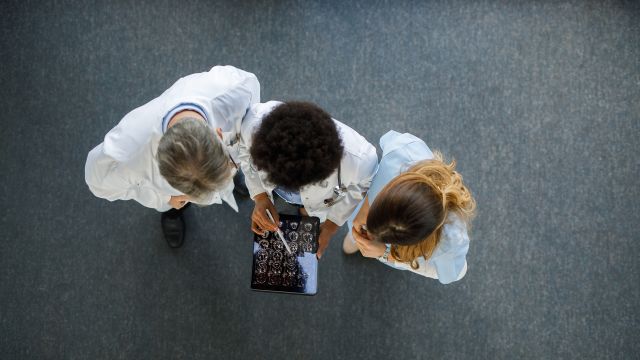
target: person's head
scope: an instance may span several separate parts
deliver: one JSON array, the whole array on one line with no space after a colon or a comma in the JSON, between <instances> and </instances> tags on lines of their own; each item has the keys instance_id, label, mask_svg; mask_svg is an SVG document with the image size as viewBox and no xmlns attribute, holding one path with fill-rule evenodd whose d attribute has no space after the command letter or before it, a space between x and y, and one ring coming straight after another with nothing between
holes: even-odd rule
<instances>
[{"instance_id":1,"label":"person's head","mask_svg":"<svg viewBox=\"0 0 640 360\"><path fill-rule=\"evenodd\" d=\"M454 212L468 224L473 216L475 208L475 202L468 188L463 184L461 175L455 171L455 160L448 164L443 161L440 153L435 152L435 159L422 161L396 177L383 188L370 207L367 219L367 229L371 237L380 242L392 244L392 255L400 261L411 263L412 267L417 268L417 258L421 256L428 259L439 242L443 226L450 212Z\"/></svg>"},{"instance_id":2,"label":"person's head","mask_svg":"<svg viewBox=\"0 0 640 360\"><path fill-rule=\"evenodd\" d=\"M316 105L306 102L288 102L278 106L265 116L254 135L250 152L253 163L258 169L266 172L268 181L278 186L293 190L326 179L338 168L343 154L343 145L336 126L330 115Z\"/></svg>"},{"instance_id":3,"label":"person's head","mask_svg":"<svg viewBox=\"0 0 640 360\"><path fill-rule=\"evenodd\" d=\"M179 120L167 130L160 140L157 152L157 159L160 173L172 187L197 201L207 195L224 187L232 177L234 168L230 161L224 145L213 129L200 119L187 117Z\"/></svg>"}]
</instances>

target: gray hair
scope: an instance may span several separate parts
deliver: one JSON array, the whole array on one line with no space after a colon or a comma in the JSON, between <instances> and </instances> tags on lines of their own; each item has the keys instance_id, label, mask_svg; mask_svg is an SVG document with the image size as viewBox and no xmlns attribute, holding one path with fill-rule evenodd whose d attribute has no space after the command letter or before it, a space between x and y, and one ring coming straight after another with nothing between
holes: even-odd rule
<instances>
[{"instance_id":1,"label":"gray hair","mask_svg":"<svg viewBox=\"0 0 640 360\"><path fill-rule=\"evenodd\" d=\"M229 158L224 145L212 128L199 119L186 117L182 119L167 130L160 140L157 152L157 158L160 173L173 188L197 200L201 199L212 192L222 188L229 180L232 170L229 162Z\"/></svg>"}]
</instances>

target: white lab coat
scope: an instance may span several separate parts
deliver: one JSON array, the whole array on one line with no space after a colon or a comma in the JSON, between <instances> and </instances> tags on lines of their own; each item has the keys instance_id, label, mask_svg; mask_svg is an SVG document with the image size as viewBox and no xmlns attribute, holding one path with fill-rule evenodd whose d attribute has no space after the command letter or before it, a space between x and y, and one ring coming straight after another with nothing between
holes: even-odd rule
<instances>
[{"instance_id":1,"label":"white lab coat","mask_svg":"<svg viewBox=\"0 0 640 360\"><path fill-rule=\"evenodd\" d=\"M162 211L170 210L169 200L171 196L184 195L169 185L159 172L156 156L159 141L163 134L163 118L173 109L182 104L189 103L198 105L204 112L209 123L214 128L221 128L224 133L225 142L228 146L238 135L242 119L251 105L260 101L260 92L259 83L255 75L231 66L215 66L209 72L197 73L181 78L161 95L146 104L131 111L104 137L104 142L95 147L88 155L85 170L85 179L91 191L95 196L109 200L134 200L147 207ZM230 181L224 189L213 193L200 204L205 205L226 202L237 211L237 205L232 193L234 183Z\"/></svg>"},{"instance_id":2,"label":"white lab coat","mask_svg":"<svg viewBox=\"0 0 640 360\"><path fill-rule=\"evenodd\" d=\"M319 217L321 221L329 220L340 226L344 224L363 197L362 194L367 192L377 168L377 156L375 147L353 129L334 119L344 146L344 153L341 162L341 180L343 185L347 187L347 197L328 208L323 201L332 197L334 187L338 185L338 174L337 170L325 180L301 188L300 193L303 204L309 215ZM270 197L275 186L267 181L266 172L258 171L251 161L249 150L252 143L252 138L263 118L282 102L271 101L266 103L253 105L245 117L242 123L240 140L238 144L239 157L246 182L251 198L260 193L266 192Z\"/></svg>"}]
</instances>

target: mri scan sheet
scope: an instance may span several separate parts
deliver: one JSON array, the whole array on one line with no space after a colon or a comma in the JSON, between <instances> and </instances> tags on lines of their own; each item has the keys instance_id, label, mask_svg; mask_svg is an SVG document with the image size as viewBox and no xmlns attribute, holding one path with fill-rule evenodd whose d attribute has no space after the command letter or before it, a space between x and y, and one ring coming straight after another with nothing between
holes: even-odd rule
<instances>
[{"instance_id":1,"label":"mri scan sheet","mask_svg":"<svg viewBox=\"0 0 640 360\"><path fill-rule=\"evenodd\" d=\"M320 220L316 217L311 217L279 214L279 226L292 253L290 255L276 233L267 232L264 236L254 234L253 251L253 267L251 283L251 289L255 290L307 295L315 295L317 291L318 260L316 256L320 226Z\"/></svg>"}]
</instances>

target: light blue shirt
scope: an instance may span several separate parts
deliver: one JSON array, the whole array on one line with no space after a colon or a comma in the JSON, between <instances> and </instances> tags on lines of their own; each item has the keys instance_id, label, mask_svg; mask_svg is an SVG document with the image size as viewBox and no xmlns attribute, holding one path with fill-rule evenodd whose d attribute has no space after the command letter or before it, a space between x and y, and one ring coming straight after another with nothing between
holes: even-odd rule
<instances>
[{"instance_id":1,"label":"light blue shirt","mask_svg":"<svg viewBox=\"0 0 640 360\"><path fill-rule=\"evenodd\" d=\"M408 133L401 134L395 131L390 131L380 138L380 143L383 153L377 173L374 178L367 194L370 206L381 190L394 178L407 170L418 161L432 159L433 154L427 145L420 139ZM466 268L466 256L469 246L469 239L466 228L466 224L454 213L450 213L444 226L440 242L429 259L425 261L421 256L418 260L419 267L435 269L438 278L441 283L446 284L457 280ZM406 264L394 264L390 262L385 264L404 271L409 269ZM349 220L349 231L353 226L353 220L364 202L361 202Z\"/></svg>"},{"instance_id":2,"label":"light blue shirt","mask_svg":"<svg viewBox=\"0 0 640 360\"><path fill-rule=\"evenodd\" d=\"M173 117L178 113L182 111L189 110L198 112L205 120L209 123L208 119L204 111L198 104L192 103L181 103L169 111L164 117L162 123L162 127L163 133L166 133L168 124Z\"/></svg>"},{"instance_id":3,"label":"light blue shirt","mask_svg":"<svg viewBox=\"0 0 640 360\"><path fill-rule=\"evenodd\" d=\"M303 205L302 199L299 191L291 191L286 189L282 187L276 187L275 189L274 187L274 192L288 203L298 205Z\"/></svg>"}]
</instances>

